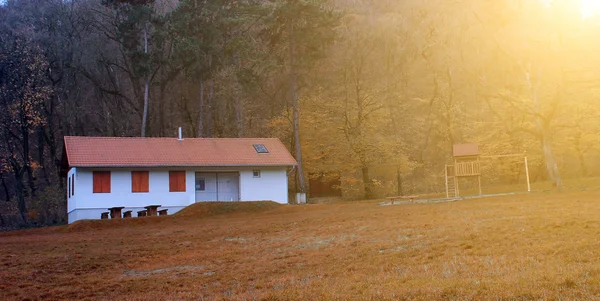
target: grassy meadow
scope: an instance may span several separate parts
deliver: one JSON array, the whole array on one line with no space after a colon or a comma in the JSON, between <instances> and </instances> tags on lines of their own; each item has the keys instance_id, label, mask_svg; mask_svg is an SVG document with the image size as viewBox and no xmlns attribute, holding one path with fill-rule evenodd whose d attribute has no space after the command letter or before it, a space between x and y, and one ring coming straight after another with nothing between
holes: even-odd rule
<instances>
[{"instance_id":1,"label":"grassy meadow","mask_svg":"<svg viewBox=\"0 0 600 301\"><path fill-rule=\"evenodd\" d=\"M62 300L66 299L133 300L318 300L470 300L495 299L517 300L596 299L600 294L600 190L538 193L468 200L444 203L379 206L380 201L372 201L301 206L287 206L270 203L198 204L172 216L122 220L87 221L60 227L0 233L0 300Z\"/></svg>"}]
</instances>

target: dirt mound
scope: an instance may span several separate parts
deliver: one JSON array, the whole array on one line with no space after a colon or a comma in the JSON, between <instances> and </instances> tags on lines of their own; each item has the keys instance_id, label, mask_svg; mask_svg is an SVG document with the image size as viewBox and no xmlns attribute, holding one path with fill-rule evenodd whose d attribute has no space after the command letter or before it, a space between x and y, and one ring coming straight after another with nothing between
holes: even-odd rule
<instances>
[{"instance_id":1,"label":"dirt mound","mask_svg":"<svg viewBox=\"0 0 600 301\"><path fill-rule=\"evenodd\" d=\"M253 213L266 211L281 207L282 205L278 203L270 201L259 201L255 202L206 202L193 204L176 213L174 216L184 218L197 218L232 213Z\"/></svg>"},{"instance_id":2,"label":"dirt mound","mask_svg":"<svg viewBox=\"0 0 600 301\"><path fill-rule=\"evenodd\" d=\"M60 231L72 232L101 230L105 229L122 228L127 227L127 228L159 224L179 219L199 218L225 214L232 213L253 213L266 211L281 207L281 204L270 201L261 201L259 202L215 202L197 203L187 207L173 215L152 217L134 218L95 220L83 220L77 221L67 226L61 227Z\"/></svg>"}]
</instances>

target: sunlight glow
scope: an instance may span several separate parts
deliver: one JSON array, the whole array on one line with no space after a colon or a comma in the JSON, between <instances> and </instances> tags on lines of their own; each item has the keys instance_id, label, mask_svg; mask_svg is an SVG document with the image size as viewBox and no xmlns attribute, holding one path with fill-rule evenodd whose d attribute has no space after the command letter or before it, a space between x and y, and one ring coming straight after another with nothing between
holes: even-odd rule
<instances>
[{"instance_id":1,"label":"sunlight glow","mask_svg":"<svg viewBox=\"0 0 600 301\"><path fill-rule=\"evenodd\" d=\"M587 19L597 15L600 15L600 0L580 0L579 9L581 13L582 17L582 18Z\"/></svg>"},{"instance_id":2,"label":"sunlight glow","mask_svg":"<svg viewBox=\"0 0 600 301\"><path fill-rule=\"evenodd\" d=\"M580 14L583 19L587 19L591 18L595 16L600 16L600 0L578 0ZM546 7L549 7L556 0L537 0Z\"/></svg>"}]
</instances>

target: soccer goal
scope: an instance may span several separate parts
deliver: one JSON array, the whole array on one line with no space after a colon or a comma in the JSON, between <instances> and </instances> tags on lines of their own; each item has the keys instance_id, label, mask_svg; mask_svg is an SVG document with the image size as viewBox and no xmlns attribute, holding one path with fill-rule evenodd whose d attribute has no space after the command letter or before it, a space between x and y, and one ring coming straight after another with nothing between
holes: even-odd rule
<instances>
[{"instance_id":1,"label":"soccer goal","mask_svg":"<svg viewBox=\"0 0 600 301\"><path fill-rule=\"evenodd\" d=\"M481 155L476 144L463 144L459 145L455 145L453 150L454 160L453 164L445 165L445 178L446 198L456 198L461 196L461 191L463 190L482 195L484 194L482 187L485 186L485 194L492 194L522 191L531 192L528 162L526 154Z\"/></svg>"}]
</instances>

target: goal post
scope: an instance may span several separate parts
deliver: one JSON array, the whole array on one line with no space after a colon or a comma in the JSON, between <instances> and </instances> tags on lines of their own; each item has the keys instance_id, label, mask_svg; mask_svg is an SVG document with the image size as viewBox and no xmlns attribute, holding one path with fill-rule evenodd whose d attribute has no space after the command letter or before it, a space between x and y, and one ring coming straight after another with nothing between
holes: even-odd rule
<instances>
[{"instance_id":1,"label":"goal post","mask_svg":"<svg viewBox=\"0 0 600 301\"><path fill-rule=\"evenodd\" d=\"M523 180L522 176L524 170L527 192L531 191L528 162L526 153L505 154L491 155L484 155L480 153L478 144L474 143L467 143L465 144L454 144L452 149L453 160L452 165L445 165L445 186L446 198L456 198L460 196L463 187L467 184L465 191L469 191L483 195L482 188L482 182L487 182L490 188L496 191L500 191L505 188L514 193L515 185L520 186ZM504 187L498 183L510 183ZM485 177L485 181L481 180Z\"/></svg>"},{"instance_id":2,"label":"goal post","mask_svg":"<svg viewBox=\"0 0 600 301\"><path fill-rule=\"evenodd\" d=\"M518 160L516 164L519 165L523 164L525 173L525 178L527 190L527 192L531 192L531 187L529 171L528 160L526 153L523 153L519 154L513 154L493 155L489 155L481 156L482 160L487 166L486 162L487 163L485 159L492 159L513 158L523 158L519 160ZM522 163L517 163L520 161Z\"/></svg>"},{"instance_id":3,"label":"goal post","mask_svg":"<svg viewBox=\"0 0 600 301\"><path fill-rule=\"evenodd\" d=\"M510 173L510 167L519 166L520 171L517 175L517 183L520 176L518 174L522 175L523 170L527 192L531 192L531 188L528 161L526 154L504 154L502 155L490 155L480 156L473 160L469 161L465 161L455 160L454 165L445 165L444 174L446 198L453 198L460 197L459 179L476 178L476 184L479 195L483 195L482 190L482 177L492 177L490 176L502 177L502 170L509 169L509 173L504 173L504 176L508 175L514 177L515 175ZM509 164L507 168L493 159L510 159L512 158L518 159ZM494 180L487 178L488 183L494 182Z\"/></svg>"}]
</instances>

